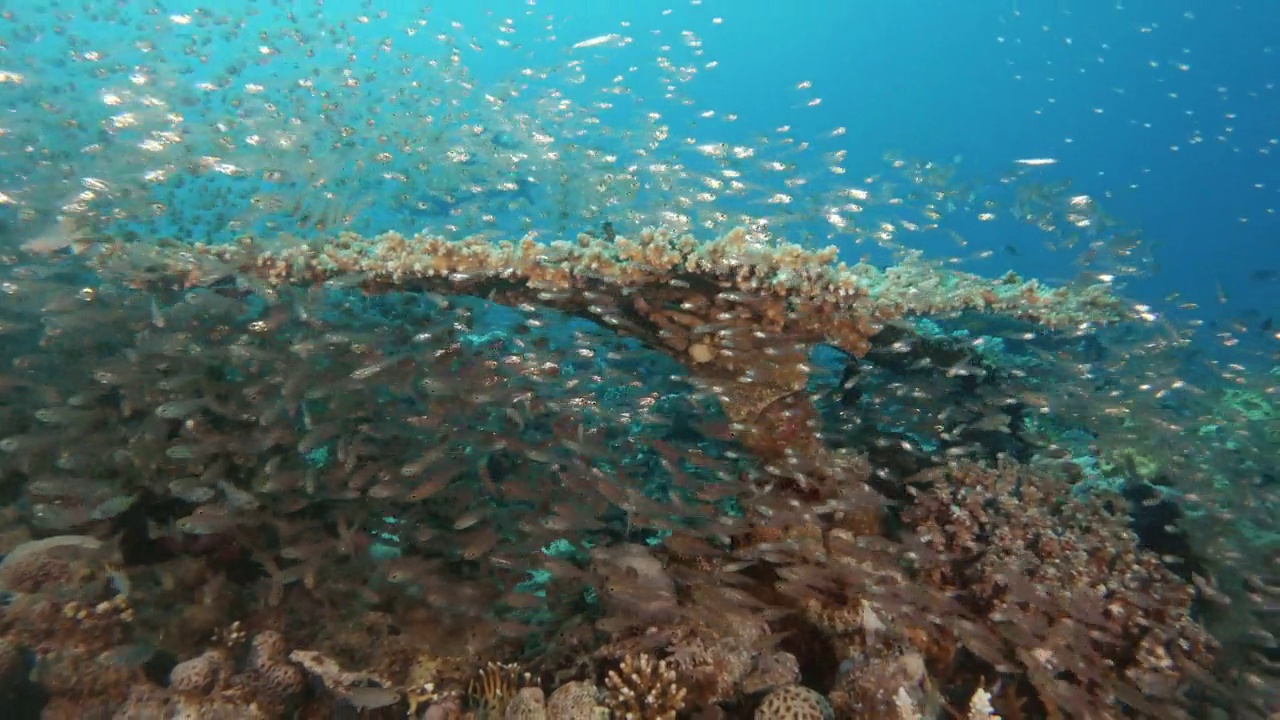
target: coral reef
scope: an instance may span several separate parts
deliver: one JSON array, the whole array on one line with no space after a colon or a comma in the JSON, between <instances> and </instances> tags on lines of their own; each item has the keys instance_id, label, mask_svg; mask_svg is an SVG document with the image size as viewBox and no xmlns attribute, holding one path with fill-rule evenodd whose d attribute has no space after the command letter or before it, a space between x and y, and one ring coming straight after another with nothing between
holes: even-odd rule
<instances>
[{"instance_id":1,"label":"coral reef","mask_svg":"<svg viewBox=\"0 0 1280 720\"><path fill-rule=\"evenodd\" d=\"M87 371L47 379L57 390L32 417L7 416L11 476L43 520L33 535L20 513L6 519L12 546L0 566L0 588L14 596L0 620L8 647L35 655L32 679L62 712L267 717L326 711L383 717L670 718L711 711L746 717L936 718L963 706L1011 717L1088 717L1120 705L1128 717L1185 717L1193 692L1210 693L1218 647L1193 617L1194 586L1138 542L1124 499L1074 495L1061 460L1019 450L1028 463L931 456L888 434L859 435L830 426L831 401L809 389L823 374L812 348L830 343L851 362L873 363L913 336L900 317L996 310L1056 327L1119 321L1125 310L1101 290L1057 291L1007 278L990 283L912 261L886 272L827 264L831 255L758 242L741 230L706 244L654 231L630 241L503 245L394 235L268 250L255 243L173 249L116 245L89 260L108 279L92 300L123 331L88 344L73 334L41 337L49 356L92 355ZM98 449L98 478L87 488L61 474L86 446ZM510 306L505 329L476 332L481 306L467 297ZM609 332L561 334L567 314L589 319ZM959 352L939 383L972 358Z\"/></svg>"},{"instance_id":2,"label":"coral reef","mask_svg":"<svg viewBox=\"0 0 1280 720\"><path fill-rule=\"evenodd\" d=\"M656 660L648 654L637 656L628 655L617 670L610 670L605 680L607 703L613 716L633 720L673 720L684 706L687 689L681 686L678 673L664 660Z\"/></svg>"},{"instance_id":3,"label":"coral reef","mask_svg":"<svg viewBox=\"0 0 1280 720\"><path fill-rule=\"evenodd\" d=\"M658 38L654 92L634 85L630 70L579 102L563 89L597 75L593 47L635 39L604 35L503 83L479 82L462 60L468 49L557 47L558 18L541 19L546 45L519 35L482 43L424 13L279 2L161 12L154 3L55 3L0 13L0 57L29 72L0 71L6 114L0 151L0 483L0 703L0 716L18 718L682 719L939 720L946 718L1270 718L1276 710L1277 620L1274 382L1233 366L1192 374L1187 331L1122 293L1142 244L1078 189L1043 187L1029 165L983 191L934 164L891 158L884 177L845 175L845 150L785 128L752 146L714 142L722 117L679 89L696 68L712 68L695 34ZM932 262L918 249L953 232L944 213L1001 239L1007 214L1084 253L1077 278L1052 287L1010 272L987 277L963 271L1003 257L993 250ZM402 47L435 36L438 57ZM673 135L681 116L704 137ZM81 23L119 31L85 39Z\"/></svg>"}]
</instances>

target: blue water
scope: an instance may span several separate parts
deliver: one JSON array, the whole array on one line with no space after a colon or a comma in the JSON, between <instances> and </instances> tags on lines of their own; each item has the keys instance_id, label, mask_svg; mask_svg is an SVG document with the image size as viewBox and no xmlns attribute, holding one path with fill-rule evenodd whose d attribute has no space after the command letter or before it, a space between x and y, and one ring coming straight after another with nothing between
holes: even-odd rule
<instances>
[{"instance_id":1,"label":"blue water","mask_svg":"<svg viewBox=\"0 0 1280 720\"><path fill-rule=\"evenodd\" d=\"M1141 231L1149 255L1141 278L1129 278L1131 294L1153 304L1177 292L1177 302L1194 302L1204 320L1253 319L1277 313L1280 283L1250 280L1250 273L1279 269L1280 104L1274 84L1280 75L1280 13L1264 1L1230 2L777 3L712 1L677 7L664 15L658 5L604 5L592 2L479 5L459 2L436 3L427 14L431 26L414 38L394 35L394 54L443 57L436 33L476 39L485 49L465 49L465 62L479 83L511 80L513 56L532 67L555 67L586 58L588 81L581 88L598 87L611 73L625 74L643 104L645 87L657 99L652 50L661 43L680 44L680 31L691 30L704 45L701 69L688 94L697 99L677 115L670 103L662 105L674 133L747 144L789 125L795 138L814 139L816 150L847 149L848 179L882 171L885 152L955 165L960 177L989 190L1019 157L1051 157L1060 161L1026 174L1048 182L1071 179L1073 191L1097 198L1114 218ZM922 243L925 251L943 257L996 251L988 261L966 267L985 274L1011 268L1038 278L1071 278L1074 255L1042 252L1040 238L1010 223L962 230L971 244L962 251L943 242ZM311 38L317 64L346 65L357 73L389 64L362 52L352 63L335 38ZM577 40L614 31L637 39L626 47L568 51ZM280 62L257 65L250 56L242 79L266 79L284 70ZM360 48L392 24L347 24ZM61 43L11 49L16 58L58 55ZM323 8L332 18L363 12L357 2L327 2ZM194 65L182 81L195 81L226 58ZM66 25L92 40L100 28L81 18ZM366 84L370 104L397 79ZM557 29L553 41L532 30L540 17ZM837 126L848 134L822 148L819 138ZM113 59L149 63L144 52L118 52ZM166 13L190 12L200 3L166 3ZM493 43L501 36L521 44L517 52L505 52ZM195 30L168 27L158 45ZM506 16L519 31L506 37L495 31ZM234 52L252 52L248 31ZM697 116L707 108L718 112L712 120Z\"/></svg>"},{"instance_id":2,"label":"blue water","mask_svg":"<svg viewBox=\"0 0 1280 720\"><path fill-rule=\"evenodd\" d=\"M1154 303L1176 291L1180 302L1197 302L1201 318L1219 321L1280 313L1280 282L1249 280L1256 270L1280 268L1280 125L1280 41L1280 14L1270 2L1031 2L780 3L709 1L663 18L646 9L604 7L588 2L545 3L539 7L563 19L566 39L614 31L623 17L634 21L632 32L689 28L705 39L706 56L720 64L698 81L699 104L740 113L737 128L744 139L790 123L801 138L846 125L850 172L875 171L885 150L943 162L959 158L962 174L990 182L1019 157L1055 157L1061 162L1038 173L1047 180L1072 179L1077 190L1103 200L1109 212L1141 230L1153 248L1152 274L1132 282L1132 294ZM1011 265L1032 275L1053 277L1063 257L1041 252L1035 241L1021 243L1017 259L998 255L984 271ZM1004 247L1003 232L969 237L975 246ZM796 83L811 80L813 90L799 93ZM820 106L800 107L811 97L822 97ZM438 7L453 16L458 9L447 3Z\"/></svg>"}]
</instances>

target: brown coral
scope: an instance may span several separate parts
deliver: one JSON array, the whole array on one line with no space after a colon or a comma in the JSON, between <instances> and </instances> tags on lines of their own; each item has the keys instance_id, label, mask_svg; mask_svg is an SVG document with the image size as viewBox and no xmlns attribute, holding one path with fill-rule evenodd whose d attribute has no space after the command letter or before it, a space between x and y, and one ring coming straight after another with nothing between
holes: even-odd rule
<instances>
[{"instance_id":1,"label":"brown coral","mask_svg":"<svg viewBox=\"0 0 1280 720\"><path fill-rule=\"evenodd\" d=\"M106 545L96 538L78 535L50 537L26 542L12 549L0 563L0 589L18 593L35 594L47 585L75 588L80 585L82 568L100 567Z\"/></svg>"},{"instance_id":2,"label":"brown coral","mask_svg":"<svg viewBox=\"0 0 1280 720\"><path fill-rule=\"evenodd\" d=\"M897 652L881 646L846 662L849 667L830 694L831 704L841 716L865 720L895 717L934 717L942 703L935 691L922 657L913 651Z\"/></svg>"},{"instance_id":3,"label":"brown coral","mask_svg":"<svg viewBox=\"0 0 1280 720\"><path fill-rule=\"evenodd\" d=\"M753 669L739 682L740 693L750 695L790 685L799 681L801 676L799 662L794 654L784 651L774 651L772 652L763 652L756 656Z\"/></svg>"},{"instance_id":4,"label":"brown coral","mask_svg":"<svg viewBox=\"0 0 1280 720\"><path fill-rule=\"evenodd\" d=\"M25 663L21 650L10 641L0 638L0 690L4 689L11 682L16 681L23 670Z\"/></svg>"},{"instance_id":5,"label":"brown coral","mask_svg":"<svg viewBox=\"0 0 1280 720\"><path fill-rule=\"evenodd\" d=\"M1193 590L1150 553L1140 549L1125 517L1113 509L1121 500L1075 499L1061 482L1008 463L993 471L971 464L958 464L925 472L910 481L921 488L916 501L903 516L931 552L916 557L916 573L963 605L978 621L952 623L962 647L995 666L1020 665L1048 712L1086 713L1119 700L1150 713L1179 714L1180 683L1210 667L1216 645L1190 617Z\"/></svg>"},{"instance_id":6,"label":"brown coral","mask_svg":"<svg viewBox=\"0 0 1280 720\"><path fill-rule=\"evenodd\" d=\"M281 706L304 689L305 679L302 670L285 657L286 645L283 637L277 631L265 631L255 636L252 642L245 675L247 684L266 706L273 707Z\"/></svg>"},{"instance_id":7,"label":"brown coral","mask_svg":"<svg viewBox=\"0 0 1280 720\"><path fill-rule=\"evenodd\" d=\"M302 671L287 661L279 660L259 665L248 672L248 685L267 706L275 707L284 704L288 699L302 692L305 682Z\"/></svg>"},{"instance_id":8,"label":"brown coral","mask_svg":"<svg viewBox=\"0 0 1280 720\"><path fill-rule=\"evenodd\" d=\"M596 720L600 707L597 701L597 688L593 683L586 681L571 681L562 685L553 692L547 702L547 713L551 720Z\"/></svg>"},{"instance_id":9,"label":"brown coral","mask_svg":"<svg viewBox=\"0 0 1280 720\"><path fill-rule=\"evenodd\" d=\"M371 673L345 670L334 660L317 651L305 650L295 650L289 654L289 660L299 665L336 699L358 709L375 709L392 705L400 700L400 693L391 682Z\"/></svg>"},{"instance_id":10,"label":"brown coral","mask_svg":"<svg viewBox=\"0 0 1280 720\"><path fill-rule=\"evenodd\" d=\"M210 650L199 656L179 663L171 670L169 678L169 689L175 693L202 696L210 694L217 688L223 685L229 677L233 668L229 657L224 651Z\"/></svg>"},{"instance_id":11,"label":"brown coral","mask_svg":"<svg viewBox=\"0 0 1280 720\"><path fill-rule=\"evenodd\" d=\"M525 687L518 692L507 705L503 714L504 720L546 720L548 713L546 698L540 687Z\"/></svg>"}]
</instances>

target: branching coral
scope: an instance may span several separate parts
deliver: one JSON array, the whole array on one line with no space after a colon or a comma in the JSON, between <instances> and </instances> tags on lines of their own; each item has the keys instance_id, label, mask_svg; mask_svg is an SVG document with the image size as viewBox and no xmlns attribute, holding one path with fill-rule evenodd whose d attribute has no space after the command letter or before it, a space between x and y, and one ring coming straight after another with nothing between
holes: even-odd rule
<instances>
[{"instance_id":1,"label":"branching coral","mask_svg":"<svg viewBox=\"0 0 1280 720\"><path fill-rule=\"evenodd\" d=\"M966 463L929 471L910 480L919 490L917 500L903 515L926 549L915 557L915 573L959 602L992 636L994 647L960 638L965 648L1000 668L1010 662L1018 665L1048 711L1085 715L1118 702L1147 713L1174 715L1186 679L1208 671L1216 645L1191 618L1192 588L1166 568L1158 557L1139 548L1114 500L1073 498L1059 482L1009 464L993 471Z\"/></svg>"},{"instance_id":2,"label":"branching coral","mask_svg":"<svg viewBox=\"0 0 1280 720\"><path fill-rule=\"evenodd\" d=\"M654 659L651 655L644 654L637 656L627 656L617 670L610 670L606 678L606 705L614 716L626 720L673 720L684 706L687 689L681 685L678 674L666 661Z\"/></svg>"}]
</instances>

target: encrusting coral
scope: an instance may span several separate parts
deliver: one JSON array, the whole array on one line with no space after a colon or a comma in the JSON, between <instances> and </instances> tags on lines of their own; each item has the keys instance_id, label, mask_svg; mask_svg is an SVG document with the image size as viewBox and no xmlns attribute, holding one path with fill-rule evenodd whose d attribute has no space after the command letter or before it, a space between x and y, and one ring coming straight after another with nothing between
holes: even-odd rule
<instances>
[{"instance_id":1,"label":"encrusting coral","mask_svg":"<svg viewBox=\"0 0 1280 720\"><path fill-rule=\"evenodd\" d=\"M823 695L809 688L797 685L786 685L767 695L757 708L754 716L756 720L834 720L834 714L831 706Z\"/></svg>"},{"instance_id":2,"label":"encrusting coral","mask_svg":"<svg viewBox=\"0 0 1280 720\"><path fill-rule=\"evenodd\" d=\"M596 720L603 715L607 715L607 710L600 706L598 700L598 691L593 683L585 681L571 681L559 687L552 693L547 703L547 715L556 720Z\"/></svg>"},{"instance_id":3,"label":"encrusting coral","mask_svg":"<svg viewBox=\"0 0 1280 720\"><path fill-rule=\"evenodd\" d=\"M166 687L138 683L132 687L128 698L115 713L114 720L148 720L159 717L186 717L202 720L241 718L245 720L277 718L288 715L298 707L305 687L302 671L283 657L283 640L278 633L267 631L256 636L242 670L238 671L231 655L225 649L211 649L198 656L178 663L171 669Z\"/></svg>"}]
</instances>

